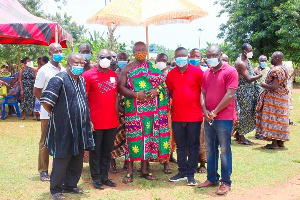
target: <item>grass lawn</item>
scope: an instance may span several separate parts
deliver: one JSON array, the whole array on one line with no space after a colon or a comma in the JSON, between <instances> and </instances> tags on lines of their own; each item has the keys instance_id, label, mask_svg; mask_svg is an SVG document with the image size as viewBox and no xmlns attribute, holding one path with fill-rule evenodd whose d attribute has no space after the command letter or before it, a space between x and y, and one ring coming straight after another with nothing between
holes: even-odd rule
<instances>
[{"instance_id":1,"label":"grass lawn","mask_svg":"<svg viewBox=\"0 0 300 200\"><path fill-rule=\"evenodd\" d=\"M49 188L49 183L43 183L39 181L39 175L37 171L37 165L38 145L40 137L40 122L33 121L31 116L28 116L26 120L22 121L15 117L10 116L8 119L0 121L0 150L1 154L0 161L0 199L50 199ZM254 188L263 187L274 187L284 183L287 179L291 178L300 173L300 109L299 94L294 94L294 109L292 113L291 118L298 126L291 126L291 141L286 143L286 147L277 151L264 150L260 147L268 143L267 142L254 139L254 132L246 136L251 140L255 142L255 146L241 146L232 140L233 162L232 187L231 192L241 191ZM163 166L158 163L151 163L151 171L155 176L159 178L159 181L147 181L138 177L138 172L134 172L134 182L130 184L126 185L121 182L126 172L121 169L124 158L117 159L119 173L110 177L118 184L116 188L106 188L102 191L94 189L90 177L88 164L84 162L84 168L82 176L78 186L85 190L85 195L78 196L71 194L66 194L67 199L205 199L215 195L217 188L201 189L194 187L187 187L185 181L174 183L167 182L171 175L166 175L162 172ZM198 182L202 182L206 180L206 174L196 174L195 178ZM173 175L177 173L177 167L172 163ZM135 167L139 168L139 163L135 163Z\"/></svg>"}]
</instances>

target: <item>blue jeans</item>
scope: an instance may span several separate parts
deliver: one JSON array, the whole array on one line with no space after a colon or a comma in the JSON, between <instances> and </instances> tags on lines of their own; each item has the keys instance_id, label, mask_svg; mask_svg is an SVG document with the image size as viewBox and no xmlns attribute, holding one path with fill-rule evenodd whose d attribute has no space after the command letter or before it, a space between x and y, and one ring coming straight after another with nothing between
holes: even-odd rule
<instances>
[{"instance_id":1,"label":"blue jeans","mask_svg":"<svg viewBox=\"0 0 300 200\"><path fill-rule=\"evenodd\" d=\"M207 154L207 180L211 183L216 185L219 180L220 176L218 173L219 145L221 150L221 182L227 184L225 185L231 186L232 180L231 182L230 178L232 171L232 163L231 140L231 134L232 130L233 122L232 120L223 120L225 121L218 120L214 120L211 126L206 120L204 126L205 130L205 134Z\"/></svg>"},{"instance_id":2,"label":"blue jeans","mask_svg":"<svg viewBox=\"0 0 300 200\"><path fill-rule=\"evenodd\" d=\"M172 126L176 140L177 148L177 158L179 170L179 173L182 174L186 175L189 177L193 177L198 165L199 153L200 139L199 141L200 134L201 122L172 122ZM187 149L188 151L188 161L187 158Z\"/></svg>"}]
</instances>

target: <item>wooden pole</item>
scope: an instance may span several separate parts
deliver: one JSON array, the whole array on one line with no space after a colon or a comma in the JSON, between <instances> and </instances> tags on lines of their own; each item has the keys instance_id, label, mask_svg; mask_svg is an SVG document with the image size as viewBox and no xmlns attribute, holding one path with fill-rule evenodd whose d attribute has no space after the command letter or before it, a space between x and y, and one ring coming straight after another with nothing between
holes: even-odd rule
<instances>
[{"instance_id":1,"label":"wooden pole","mask_svg":"<svg viewBox=\"0 0 300 200\"><path fill-rule=\"evenodd\" d=\"M56 25L55 28L55 43L58 43L58 25Z\"/></svg>"},{"instance_id":2,"label":"wooden pole","mask_svg":"<svg viewBox=\"0 0 300 200\"><path fill-rule=\"evenodd\" d=\"M148 26L146 26L146 37L147 51L147 58L148 62L150 58L149 55L149 46L148 33Z\"/></svg>"}]
</instances>

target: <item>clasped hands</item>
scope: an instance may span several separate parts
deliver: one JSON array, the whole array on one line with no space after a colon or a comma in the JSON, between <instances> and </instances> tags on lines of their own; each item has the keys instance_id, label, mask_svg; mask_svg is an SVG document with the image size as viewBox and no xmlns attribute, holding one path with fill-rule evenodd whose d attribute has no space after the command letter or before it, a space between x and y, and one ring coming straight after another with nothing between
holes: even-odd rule
<instances>
[{"instance_id":1,"label":"clasped hands","mask_svg":"<svg viewBox=\"0 0 300 200\"><path fill-rule=\"evenodd\" d=\"M156 88L152 89L148 90L150 91L145 92L145 90L138 91L137 94L137 99L140 101L147 101L158 96L158 92Z\"/></svg>"},{"instance_id":2,"label":"clasped hands","mask_svg":"<svg viewBox=\"0 0 300 200\"><path fill-rule=\"evenodd\" d=\"M204 112L204 117L207 122L211 122L211 120L212 120L217 116L217 112L216 114L214 110L213 111L209 111L207 110L205 111Z\"/></svg>"}]
</instances>

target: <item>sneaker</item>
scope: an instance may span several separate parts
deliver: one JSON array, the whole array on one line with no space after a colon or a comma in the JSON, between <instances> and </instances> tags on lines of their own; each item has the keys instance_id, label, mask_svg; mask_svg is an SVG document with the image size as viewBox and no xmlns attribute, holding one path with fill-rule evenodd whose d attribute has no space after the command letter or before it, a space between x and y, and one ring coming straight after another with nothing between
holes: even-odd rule
<instances>
[{"instance_id":1,"label":"sneaker","mask_svg":"<svg viewBox=\"0 0 300 200\"><path fill-rule=\"evenodd\" d=\"M186 174L182 174L178 173L178 174L170 178L169 181L174 182L181 181L182 180L186 180L187 178Z\"/></svg>"},{"instance_id":2,"label":"sneaker","mask_svg":"<svg viewBox=\"0 0 300 200\"><path fill-rule=\"evenodd\" d=\"M190 186L196 186L197 184L197 183L194 177L187 177L187 185Z\"/></svg>"}]
</instances>

